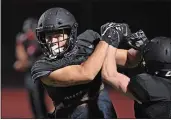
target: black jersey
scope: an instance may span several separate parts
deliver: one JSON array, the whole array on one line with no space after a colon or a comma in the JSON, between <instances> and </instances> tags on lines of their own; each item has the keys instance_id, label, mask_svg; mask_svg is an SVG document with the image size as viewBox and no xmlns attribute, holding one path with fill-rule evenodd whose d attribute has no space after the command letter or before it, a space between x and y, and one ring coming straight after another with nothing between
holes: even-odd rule
<instances>
[{"instance_id":1,"label":"black jersey","mask_svg":"<svg viewBox=\"0 0 171 120\"><path fill-rule=\"evenodd\" d=\"M135 107L134 105L135 110L135 114L136 118L171 118L171 80L169 79L164 78L156 76L149 75L149 74L144 73L142 74L136 75L136 76L132 78L130 83L133 84L129 86L129 88L134 95L143 102L142 103L142 104L135 103Z\"/></svg>"},{"instance_id":2,"label":"black jersey","mask_svg":"<svg viewBox=\"0 0 171 120\"><path fill-rule=\"evenodd\" d=\"M91 30L88 30L78 36L78 43L75 48L66 54L65 54L63 58L61 58L54 60L49 60L45 57L43 57L37 61L35 63L32 68L31 72L33 80L35 81L40 80L40 77L48 76L51 72L69 65L78 65L87 60L87 59L91 54L93 51L95 47L94 41L95 43L96 39L97 41L100 39L100 35L97 33ZM60 104L60 102L69 100L70 101L77 99L81 99L86 93L89 97L87 98L91 98L91 96L95 96L95 94L97 94L100 89L101 85L102 87L102 82L100 78L101 77L99 73L96 78L91 82L86 84L81 85L77 85L66 87L54 87L46 85L44 85L49 95L56 105Z\"/></svg>"}]
</instances>

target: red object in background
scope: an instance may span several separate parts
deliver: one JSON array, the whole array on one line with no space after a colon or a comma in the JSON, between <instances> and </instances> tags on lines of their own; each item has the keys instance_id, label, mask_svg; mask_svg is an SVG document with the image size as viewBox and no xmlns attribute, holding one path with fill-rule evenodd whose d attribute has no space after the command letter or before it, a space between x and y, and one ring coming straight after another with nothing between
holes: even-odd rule
<instances>
[{"instance_id":1,"label":"red object in background","mask_svg":"<svg viewBox=\"0 0 171 120\"><path fill-rule=\"evenodd\" d=\"M26 93L25 89L11 89L3 88L1 94L1 114L1 118L6 118L10 119L15 118L32 118L32 112L30 111L30 107L27 98L27 91ZM109 90L109 93L116 110L119 119L120 118L135 118L134 116L133 105L133 101L124 96L122 96L118 93L114 92L116 91ZM48 105L48 110L51 110L52 108L52 103L49 97L47 95L46 98L46 102L47 102L49 106Z\"/></svg>"},{"instance_id":2,"label":"red object in background","mask_svg":"<svg viewBox=\"0 0 171 120\"><path fill-rule=\"evenodd\" d=\"M34 54L36 50L36 46L32 45L30 46L28 46L27 51L28 55L30 56Z\"/></svg>"}]
</instances>

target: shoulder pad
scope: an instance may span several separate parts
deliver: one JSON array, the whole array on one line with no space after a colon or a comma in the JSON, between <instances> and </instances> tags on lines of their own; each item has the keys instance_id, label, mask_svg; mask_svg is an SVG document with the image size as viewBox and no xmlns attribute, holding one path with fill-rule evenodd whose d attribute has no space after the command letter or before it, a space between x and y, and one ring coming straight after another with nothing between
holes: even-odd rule
<instances>
[{"instance_id":1,"label":"shoulder pad","mask_svg":"<svg viewBox=\"0 0 171 120\"><path fill-rule=\"evenodd\" d=\"M92 30L87 30L78 36L78 40L86 40L88 42L93 43L94 40L99 39L101 38L99 34L96 32Z\"/></svg>"},{"instance_id":2,"label":"shoulder pad","mask_svg":"<svg viewBox=\"0 0 171 120\"><path fill-rule=\"evenodd\" d=\"M78 43L78 45L81 49L83 53L84 51L84 53L89 55L90 54L93 52L96 46L100 39L100 35L96 32L92 30L87 30L81 34L77 37Z\"/></svg>"},{"instance_id":3,"label":"shoulder pad","mask_svg":"<svg viewBox=\"0 0 171 120\"><path fill-rule=\"evenodd\" d=\"M142 102L155 101L166 101L170 100L170 93L166 85L163 83L161 78L149 75L150 74L142 73L144 74L139 74L135 76L135 77L131 79L129 88L132 93L133 91L134 95L138 96L139 99L140 97Z\"/></svg>"}]
</instances>

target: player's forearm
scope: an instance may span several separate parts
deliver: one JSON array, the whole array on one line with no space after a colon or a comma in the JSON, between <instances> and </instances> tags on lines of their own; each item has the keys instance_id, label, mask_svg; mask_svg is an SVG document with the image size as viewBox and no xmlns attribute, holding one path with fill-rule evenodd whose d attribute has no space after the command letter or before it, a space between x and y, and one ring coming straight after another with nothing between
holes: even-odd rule
<instances>
[{"instance_id":1,"label":"player's forearm","mask_svg":"<svg viewBox=\"0 0 171 120\"><path fill-rule=\"evenodd\" d=\"M122 74L117 72L117 68L116 64L115 57L112 56L115 56L116 50L116 48L112 48L108 50L108 53L104 62L102 70L102 75L104 79L105 82L110 85L119 92L120 92L125 95L132 99L136 100L136 98L130 93L128 89L128 85L130 81L130 79L126 76Z\"/></svg>"},{"instance_id":2,"label":"player's forearm","mask_svg":"<svg viewBox=\"0 0 171 120\"><path fill-rule=\"evenodd\" d=\"M25 62L23 61L28 60L28 57L23 45L17 45L16 48L16 56L17 60Z\"/></svg>"},{"instance_id":3,"label":"player's forearm","mask_svg":"<svg viewBox=\"0 0 171 120\"><path fill-rule=\"evenodd\" d=\"M115 60L116 60L116 64L121 66L125 66L128 59L127 58L128 54L128 50L122 49L117 49L116 53L116 57Z\"/></svg>"},{"instance_id":4,"label":"player's forearm","mask_svg":"<svg viewBox=\"0 0 171 120\"><path fill-rule=\"evenodd\" d=\"M116 57L117 48L115 48L111 46L109 46L107 54L103 64L102 71L102 76L106 82L113 86L114 88L121 89L121 91L127 92L126 91L127 85L129 82L129 78L128 80L121 76L121 74L117 72L116 60L115 55Z\"/></svg>"},{"instance_id":5,"label":"player's forearm","mask_svg":"<svg viewBox=\"0 0 171 120\"><path fill-rule=\"evenodd\" d=\"M102 76L108 83L112 83L110 81L114 79L117 74L117 69L115 57L117 49L118 48L115 48L111 46L109 46L107 54L102 67ZM115 84L113 85L118 86L117 80L114 80L112 84Z\"/></svg>"},{"instance_id":6,"label":"player's forearm","mask_svg":"<svg viewBox=\"0 0 171 120\"><path fill-rule=\"evenodd\" d=\"M124 66L125 67L129 67L129 68L137 66L141 60L142 59L141 54L140 52L134 49L125 50L123 49L117 49L116 56L116 61L117 65Z\"/></svg>"},{"instance_id":7,"label":"player's forearm","mask_svg":"<svg viewBox=\"0 0 171 120\"><path fill-rule=\"evenodd\" d=\"M28 56L25 50L23 45L22 44L18 44L16 47L16 62L14 64L14 68L18 70L21 69L26 69L28 66L29 65Z\"/></svg>"},{"instance_id":8,"label":"player's forearm","mask_svg":"<svg viewBox=\"0 0 171 120\"><path fill-rule=\"evenodd\" d=\"M130 93L128 89L128 85L130 81L130 80L131 79L126 76L122 74L117 72L116 59L115 57L117 49L112 47L113 46L109 46L107 54L102 68L102 76L104 79L104 81L110 85L115 89L125 95L132 99L136 100L136 98Z\"/></svg>"},{"instance_id":9,"label":"player's forearm","mask_svg":"<svg viewBox=\"0 0 171 120\"><path fill-rule=\"evenodd\" d=\"M106 54L108 48L108 44L106 42L102 41L100 41L98 45L96 47L92 55L82 64L84 72L91 76L92 79L94 79L94 78L100 70L103 64Z\"/></svg>"},{"instance_id":10,"label":"player's forearm","mask_svg":"<svg viewBox=\"0 0 171 120\"><path fill-rule=\"evenodd\" d=\"M141 52L140 52L137 50L133 49L129 49L127 52L127 60L125 66L131 68L135 67L141 62L142 58Z\"/></svg>"},{"instance_id":11,"label":"player's forearm","mask_svg":"<svg viewBox=\"0 0 171 120\"><path fill-rule=\"evenodd\" d=\"M129 98L138 102L138 103L142 103L135 97L134 96L130 91L129 92L128 85L130 81L130 79L126 76L120 73L119 73L114 77L110 78L110 81L106 81L108 84L112 86L115 90L119 92L125 96L129 97Z\"/></svg>"}]
</instances>

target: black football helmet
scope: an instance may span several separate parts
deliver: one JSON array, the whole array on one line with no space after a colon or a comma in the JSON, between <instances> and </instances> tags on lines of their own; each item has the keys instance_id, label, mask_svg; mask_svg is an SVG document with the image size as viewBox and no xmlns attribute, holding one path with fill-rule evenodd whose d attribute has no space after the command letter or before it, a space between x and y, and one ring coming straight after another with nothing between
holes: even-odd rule
<instances>
[{"instance_id":1,"label":"black football helmet","mask_svg":"<svg viewBox=\"0 0 171 120\"><path fill-rule=\"evenodd\" d=\"M145 62L145 66L147 71L148 72L156 74L159 74L159 72L166 73L166 75L168 75L170 74L171 77L171 39L166 37L156 37L152 39L147 45L144 49L143 57Z\"/></svg>"},{"instance_id":2,"label":"black football helmet","mask_svg":"<svg viewBox=\"0 0 171 120\"><path fill-rule=\"evenodd\" d=\"M42 14L38 22L38 25L36 29L36 33L38 40L42 48L44 54L50 58L51 59L53 59L63 55L74 48L77 41L77 29L78 25L73 15L67 10L63 8L55 7L57 8L53 8L49 9ZM58 43L62 41L57 41L55 43L50 40L54 34L58 34L63 35L63 36L62 42L63 41L66 41L65 45L61 46ZM63 37L66 35L66 33L68 37L66 38Z\"/></svg>"}]
</instances>

